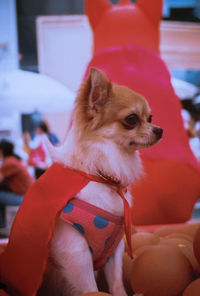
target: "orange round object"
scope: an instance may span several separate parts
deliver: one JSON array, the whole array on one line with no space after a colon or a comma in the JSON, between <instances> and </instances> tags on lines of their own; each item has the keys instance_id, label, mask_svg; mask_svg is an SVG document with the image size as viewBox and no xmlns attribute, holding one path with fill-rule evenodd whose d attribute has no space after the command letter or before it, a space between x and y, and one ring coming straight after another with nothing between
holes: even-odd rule
<instances>
[{"instance_id":1,"label":"orange round object","mask_svg":"<svg viewBox=\"0 0 200 296\"><path fill-rule=\"evenodd\" d=\"M197 276L200 275L200 265L197 260L194 253L193 248L193 243L190 241L186 239L182 238L172 238L166 237L161 240L161 243L169 245L175 246L187 257L191 264L195 273Z\"/></svg>"},{"instance_id":2,"label":"orange round object","mask_svg":"<svg viewBox=\"0 0 200 296\"><path fill-rule=\"evenodd\" d=\"M190 224L186 224L182 225L177 228L177 232L180 232L191 235L192 236L194 236L197 230L200 226L200 223L192 223Z\"/></svg>"},{"instance_id":3,"label":"orange round object","mask_svg":"<svg viewBox=\"0 0 200 296\"><path fill-rule=\"evenodd\" d=\"M190 235L186 233L179 232L175 232L173 233L172 233L166 236L167 240L169 238L178 238L182 239L180 238L187 240L191 242L193 242L193 237Z\"/></svg>"},{"instance_id":4,"label":"orange round object","mask_svg":"<svg viewBox=\"0 0 200 296\"><path fill-rule=\"evenodd\" d=\"M158 228L154 231L155 234L161 237L163 237L175 232L176 230L177 229L173 227L168 225L163 225L165 226L162 226Z\"/></svg>"},{"instance_id":5,"label":"orange round object","mask_svg":"<svg viewBox=\"0 0 200 296\"><path fill-rule=\"evenodd\" d=\"M80 296L110 296L112 295L107 293L101 292L87 292L89 293L85 293Z\"/></svg>"},{"instance_id":6,"label":"orange round object","mask_svg":"<svg viewBox=\"0 0 200 296\"><path fill-rule=\"evenodd\" d=\"M194 253L196 257L196 258L198 261L200 265L200 226L196 231L196 232L194 236L193 245Z\"/></svg>"},{"instance_id":7,"label":"orange round object","mask_svg":"<svg viewBox=\"0 0 200 296\"><path fill-rule=\"evenodd\" d=\"M182 295L183 296L199 296L200 294L200 277L199 279L195 279L197 280L191 282L184 291Z\"/></svg>"},{"instance_id":8,"label":"orange round object","mask_svg":"<svg viewBox=\"0 0 200 296\"><path fill-rule=\"evenodd\" d=\"M135 252L133 254L134 258L140 255L141 251L142 252L149 247L149 245L145 245L135 250Z\"/></svg>"},{"instance_id":9,"label":"orange round object","mask_svg":"<svg viewBox=\"0 0 200 296\"><path fill-rule=\"evenodd\" d=\"M131 238L132 242L133 253L136 249L137 249L145 245L154 245L158 243L159 243L160 239L156 234L148 232L138 232L134 234L133 234Z\"/></svg>"},{"instance_id":10,"label":"orange round object","mask_svg":"<svg viewBox=\"0 0 200 296\"><path fill-rule=\"evenodd\" d=\"M134 260L131 272L130 282L134 292L137 293L142 293L146 296L153 296L157 295L168 296L176 296L180 295L193 279L193 270L191 265L189 261L177 248L177 247L165 245L154 245L147 248Z\"/></svg>"}]
</instances>

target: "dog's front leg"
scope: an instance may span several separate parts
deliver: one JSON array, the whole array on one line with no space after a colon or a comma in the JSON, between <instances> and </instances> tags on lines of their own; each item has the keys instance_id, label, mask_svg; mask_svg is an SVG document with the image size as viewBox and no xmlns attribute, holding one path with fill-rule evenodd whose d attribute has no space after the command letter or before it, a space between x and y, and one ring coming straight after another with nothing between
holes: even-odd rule
<instances>
[{"instance_id":1,"label":"dog's front leg","mask_svg":"<svg viewBox=\"0 0 200 296\"><path fill-rule=\"evenodd\" d=\"M70 265L68 265L67 269L63 270L63 273L71 287L71 291L70 295L77 296L79 296L85 293L90 292L98 291L94 275L92 262L90 257L91 257L88 251L83 251L81 254L75 253L71 256L70 261ZM63 290L63 295L68 296L69 294L69 290L67 286L65 291L65 287Z\"/></svg>"},{"instance_id":2,"label":"dog's front leg","mask_svg":"<svg viewBox=\"0 0 200 296\"><path fill-rule=\"evenodd\" d=\"M124 246L124 242L122 239L117 248L106 264L104 269L110 292L113 296L127 296L127 295L124 288L122 277L122 266L123 262Z\"/></svg>"},{"instance_id":3,"label":"dog's front leg","mask_svg":"<svg viewBox=\"0 0 200 296\"><path fill-rule=\"evenodd\" d=\"M93 265L92 258L88 245L85 239L82 234L81 234L70 225L61 221L57 224L52 241L51 248L51 253L54 259L57 263L60 268L61 275L63 280L61 289L63 296L79 296L85 293L89 292L98 291L93 269Z\"/></svg>"}]
</instances>

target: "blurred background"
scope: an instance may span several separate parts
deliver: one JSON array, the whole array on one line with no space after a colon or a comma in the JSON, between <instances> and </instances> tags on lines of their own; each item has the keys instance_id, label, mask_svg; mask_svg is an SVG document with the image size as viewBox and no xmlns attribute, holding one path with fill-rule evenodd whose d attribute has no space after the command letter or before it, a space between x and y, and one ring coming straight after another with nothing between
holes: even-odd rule
<instances>
[{"instance_id":1,"label":"blurred background","mask_svg":"<svg viewBox=\"0 0 200 296\"><path fill-rule=\"evenodd\" d=\"M92 56L93 38L87 18L84 14L84 0L0 0L0 138L6 138L14 142L16 151L24 156L23 133L29 132L33 138L36 125L42 120L45 120L52 132L56 134L61 143L64 139L75 97L87 65ZM172 75L172 83L183 105L183 117L189 137L198 139L200 112L200 0L164 0L163 19L161 25L161 35L160 52ZM198 158L200 157L200 148L199 141L191 141L191 146ZM118 0L111 0L114 5Z\"/></svg>"}]
</instances>

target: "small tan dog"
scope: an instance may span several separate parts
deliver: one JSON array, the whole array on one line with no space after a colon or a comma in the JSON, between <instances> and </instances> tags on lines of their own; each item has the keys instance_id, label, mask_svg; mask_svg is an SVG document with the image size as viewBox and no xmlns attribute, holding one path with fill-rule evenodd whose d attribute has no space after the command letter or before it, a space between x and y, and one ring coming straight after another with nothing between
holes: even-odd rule
<instances>
[{"instance_id":1,"label":"small tan dog","mask_svg":"<svg viewBox=\"0 0 200 296\"><path fill-rule=\"evenodd\" d=\"M63 146L51 152L54 161L62 163L67 166L95 175L99 175L104 178L127 187L142 174L142 165L137 150L151 146L160 140L162 136L162 129L151 123L151 111L144 97L123 86L111 83L99 70L92 68L89 76L83 84L76 100L73 125ZM84 293L92 291L98 291L93 268L93 259L85 237L71 225L58 218L51 244L49 271L47 272L48 286L52 285L48 293L41 289L40 295L46 295L79 296ZM122 200L117 193L116 187L91 181L75 198L88 203L114 215L124 216L124 208ZM110 292L114 296L123 296L127 295L123 286L122 277L122 258L124 251L124 243L122 239L111 256L105 264L104 269ZM131 196L128 191L125 195L130 206L132 202Z\"/></svg>"}]
</instances>

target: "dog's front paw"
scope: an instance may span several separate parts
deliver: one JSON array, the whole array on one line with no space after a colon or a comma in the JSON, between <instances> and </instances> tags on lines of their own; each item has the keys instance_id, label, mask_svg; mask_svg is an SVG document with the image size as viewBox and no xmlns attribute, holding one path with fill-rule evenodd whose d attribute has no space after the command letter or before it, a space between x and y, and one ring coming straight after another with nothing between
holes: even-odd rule
<instances>
[{"instance_id":1,"label":"dog's front paw","mask_svg":"<svg viewBox=\"0 0 200 296\"><path fill-rule=\"evenodd\" d=\"M113 286L112 291L112 296L127 296L127 294L122 283L123 282L118 281L117 280Z\"/></svg>"}]
</instances>

